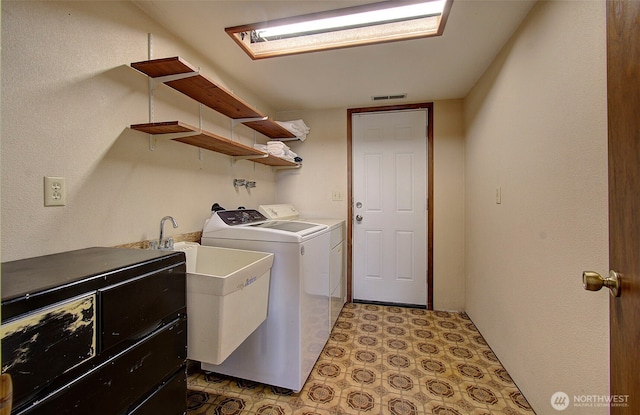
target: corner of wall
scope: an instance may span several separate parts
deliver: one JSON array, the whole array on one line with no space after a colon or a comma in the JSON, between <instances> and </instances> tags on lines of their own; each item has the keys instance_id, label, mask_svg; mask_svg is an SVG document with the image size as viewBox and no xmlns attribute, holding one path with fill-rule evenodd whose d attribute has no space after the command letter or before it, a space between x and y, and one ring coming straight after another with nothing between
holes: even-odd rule
<instances>
[{"instance_id":1,"label":"corner of wall","mask_svg":"<svg viewBox=\"0 0 640 415\"><path fill-rule=\"evenodd\" d=\"M434 231L434 308L441 310L463 311L465 302L464 275L464 160L463 99L434 101L434 105Z\"/></svg>"}]
</instances>

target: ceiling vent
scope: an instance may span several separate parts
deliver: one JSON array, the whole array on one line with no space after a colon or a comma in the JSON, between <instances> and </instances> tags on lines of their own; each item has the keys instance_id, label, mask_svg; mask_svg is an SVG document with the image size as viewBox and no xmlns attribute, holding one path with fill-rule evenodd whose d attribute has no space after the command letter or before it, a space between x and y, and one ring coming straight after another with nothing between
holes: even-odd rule
<instances>
[{"instance_id":1,"label":"ceiling vent","mask_svg":"<svg viewBox=\"0 0 640 415\"><path fill-rule=\"evenodd\" d=\"M405 99L407 96L406 92L402 94L382 95L376 96L372 96L372 101L394 100L399 99Z\"/></svg>"}]
</instances>

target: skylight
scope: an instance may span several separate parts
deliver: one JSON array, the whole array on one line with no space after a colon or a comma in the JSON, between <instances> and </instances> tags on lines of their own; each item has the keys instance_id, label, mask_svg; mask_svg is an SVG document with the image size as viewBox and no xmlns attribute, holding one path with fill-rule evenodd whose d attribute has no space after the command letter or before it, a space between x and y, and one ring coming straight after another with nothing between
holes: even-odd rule
<instances>
[{"instance_id":1,"label":"skylight","mask_svg":"<svg viewBox=\"0 0 640 415\"><path fill-rule=\"evenodd\" d=\"M453 0L405 1L393 0L293 17L227 28L225 30L240 47L253 59L259 59L278 56L349 47L442 35L448 14Z\"/></svg>"}]
</instances>

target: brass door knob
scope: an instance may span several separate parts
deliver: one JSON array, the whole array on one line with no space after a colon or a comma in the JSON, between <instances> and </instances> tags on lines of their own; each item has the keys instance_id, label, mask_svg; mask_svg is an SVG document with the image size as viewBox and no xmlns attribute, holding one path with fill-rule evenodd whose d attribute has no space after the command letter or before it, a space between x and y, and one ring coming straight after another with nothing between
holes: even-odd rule
<instances>
[{"instance_id":1,"label":"brass door knob","mask_svg":"<svg viewBox=\"0 0 640 415\"><path fill-rule=\"evenodd\" d=\"M621 289L620 274L613 270L611 270L608 278L603 278L599 273L591 271L584 271L582 279L583 281L583 286L585 290L594 291L598 291L604 286L609 288L611 295L615 297L619 297L621 293Z\"/></svg>"}]
</instances>

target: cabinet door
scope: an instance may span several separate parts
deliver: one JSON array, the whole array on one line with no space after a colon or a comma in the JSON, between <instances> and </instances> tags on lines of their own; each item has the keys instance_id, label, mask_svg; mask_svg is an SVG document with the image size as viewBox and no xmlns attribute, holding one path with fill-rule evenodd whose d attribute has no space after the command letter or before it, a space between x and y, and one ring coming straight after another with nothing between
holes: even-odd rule
<instances>
[{"instance_id":1,"label":"cabinet door","mask_svg":"<svg viewBox=\"0 0 640 415\"><path fill-rule=\"evenodd\" d=\"M186 357L186 317L180 317L141 341L100 365L84 376L74 380L60 388L50 396L20 412L16 415L115 415L127 413L132 409L132 402L141 402L165 380L178 370L183 369ZM163 412L169 415L181 415L182 411L177 413ZM181 401L186 407L186 396ZM187 375L182 371L182 377Z\"/></svg>"},{"instance_id":2,"label":"cabinet door","mask_svg":"<svg viewBox=\"0 0 640 415\"><path fill-rule=\"evenodd\" d=\"M343 284L345 265L344 241L333 247L331 252L330 267L331 295L330 324L333 327L344 304L343 298L345 293L343 289Z\"/></svg>"},{"instance_id":3,"label":"cabinet door","mask_svg":"<svg viewBox=\"0 0 640 415\"><path fill-rule=\"evenodd\" d=\"M331 252L330 267L330 288L332 292L339 286L343 278L344 270L343 261L344 263L344 242L342 242L337 245L333 247Z\"/></svg>"},{"instance_id":4,"label":"cabinet door","mask_svg":"<svg viewBox=\"0 0 640 415\"><path fill-rule=\"evenodd\" d=\"M150 274L115 285L111 286L99 291L101 302L101 319L102 325L101 334L100 353L124 340L134 338L140 338L162 325L163 320L186 307L186 282L185 278L186 266L184 264L177 267Z\"/></svg>"},{"instance_id":5,"label":"cabinet door","mask_svg":"<svg viewBox=\"0 0 640 415\"><path fill-rule=\"evenodd\" d=\"M174 415L182 415L186 410L186 396L187 392L186 381L185 368L183 367L138 406L128 414L131 415L157 415L161 414Z\"/></svg>"},{"instance_id":6,"label":"cabinet door","mask_svg":"<svg viewBox=\"0 0 640 415\"><path fill-rule=\"evenodd\" d=\"M13 406L16 407L31 399L44 387L61 374L66 372L96 356L96 294L92 293L87 295L40 309L3 324L0 330L2 341L2 372L11 374L13 385Z\"/></svg>"}]
</instances>

